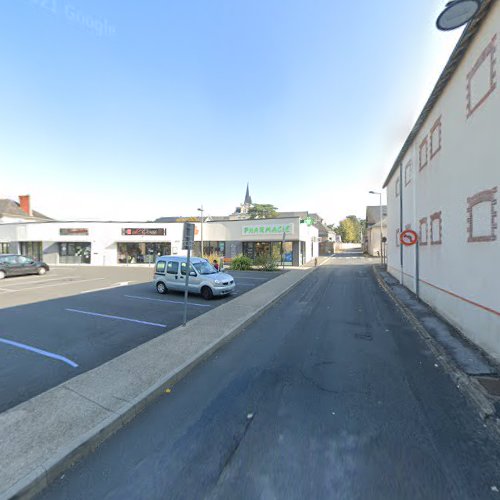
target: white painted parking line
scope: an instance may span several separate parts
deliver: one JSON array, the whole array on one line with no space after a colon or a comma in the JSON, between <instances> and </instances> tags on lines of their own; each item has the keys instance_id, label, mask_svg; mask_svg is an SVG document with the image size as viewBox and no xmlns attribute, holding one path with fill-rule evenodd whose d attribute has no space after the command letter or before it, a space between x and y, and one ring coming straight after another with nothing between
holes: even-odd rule
<instances>
[{"instance_id":1,"label":"white painted parking line","mask_svg":"<svg viewBox=\"0 0 500 500\"><path fill-rule=\"evenodd\" d=\"M84 294L89 293L106 290L110 290L111 289L129 285L129 283L133 283L135 281L131 281L129 282L120 282L115 284L108 287L99 288L90 290L81 291L80 294Z\"/></svg>"},{"instance_id":2,"label":"white painted parking line","mask_svg":"<svg viewBox=\"0 0 500 500\"><path fill-rule=\"evenodd\" d=\"M20 348L26 350L54 359L61 361L73 367L73 368L77 368L79 365L63 356L53 353L36 348L35 347L20 343L3 338L0 338L0 342L9 345Z\"/></svg>"},{"instance_id":3,"label":"white painted parking line","mask_svg":"<svg viewBox=\"0 0 500 500\"><path fill-rule=\"evenodd\" d=\"M29 284L34 283L43 284L49 282L56 281L60 281L66 279L75 278L79 278L79 276L67 276L69 277L54 278L41 280L23 281L18 281L16 278L16 281L6 283L2 283L2 287L9 286L20 286Z\"/></svg>"},{"instance_id":4,"label":"white painted parking line","mask_svg":"<svg viewBox=\"0 0 500 500\"><path fill-rule=\"evenodd\" d=\"M126 321L154 326L162 327L166 327L167 325L149 322L135 319L116 316L97 313L67 308L64 310L71 312L79 313L81 314L102 317L110 319L116 319Z\"/></svg>"},{"instance_id":5,"label":"white painted parking line","mask_svg":"<svg viewBox=\"0 0 500 500\"><path fill-rule=\"evenodd\" d=\"M81 280L70 281L72 282L59 283L47 285L36 286L20 289L15 289L9 290L13 293L36 290L38 289L59 286L63 286L76 284L86 282L99 280L103 280L106 278L95 278L91 279Z\"/></svg>"},{"instance_id":6,"label":"white painted parking line","mask_svg":"<svg viewBox=\"0 0 500 500\"><path fill-rule=\"evenodd\" d=\"M184 304L184 302L182 301L176 301L165 299L160 299L145 297L138 296L124 295L124 297L141 300L145 300L161 302L165 303ZM206 304L201 304L188 302L188 305L196 306L201 307L207 307L209 308L213 306Z\"/></svg>"}]
</instances>

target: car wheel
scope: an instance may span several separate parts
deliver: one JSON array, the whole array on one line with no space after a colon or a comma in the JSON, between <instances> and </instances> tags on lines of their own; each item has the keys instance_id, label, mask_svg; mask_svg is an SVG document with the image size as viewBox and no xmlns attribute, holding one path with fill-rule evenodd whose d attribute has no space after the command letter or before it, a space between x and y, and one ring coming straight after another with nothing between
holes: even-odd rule
<instances>
[{"instance_id":1,"label":"car wheel","mask_svg":"<svg viewBox=\"0 0 500 500\"><path fill-rule=\"evenodd\" d=\"M0 280L5 278L6 275L4 271L0 271Z\"/></svg>"},{"instance_id":2,"label":"car wheel","mask_svg":"<svg viewBox=\"0 0 500 500\"><path fill-rule=\"evenodd\" d=\"M159 294L165 294L169 291L168 290L165 284L161 281L160 281L156 284L156 288Z\"/></svg>"},{"instance_id":3,"label":"car wheel","mask_svg":"<svg viewBox=\"0 0 500 500\"><path fill-rule=\"evenodd\" d=\"M39 275L44 275L46 273L46 269L42 267L40 269L39 267L38 274Z\"/></svg>"},{"instance_id":4,"label":"car wheel","mask_svg":"<svg viewBox=\"0 0 500 500\"><path fill-rule=\"evenodd\" d=\"M202 297L206 300L209 300L213 298L213 293L210 287L206 286L204 286L201 291L201 293Z\"/></svg>"}]
</instances>

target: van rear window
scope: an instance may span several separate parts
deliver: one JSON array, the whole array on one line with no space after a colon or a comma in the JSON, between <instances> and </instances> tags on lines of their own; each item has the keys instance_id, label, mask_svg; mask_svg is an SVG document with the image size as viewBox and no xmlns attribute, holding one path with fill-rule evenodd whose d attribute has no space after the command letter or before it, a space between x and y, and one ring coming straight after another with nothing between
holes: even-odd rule
<instances>
[{"instance_id":1,"label":"van rear window","mask_svg":"<svg viewBox=\"0 0 500 500\"><path fill-rule=\"evenodd\" d=\"M164 261L158 261L156 265L156 272L164 274L165 272L166 262Z\"/></svg>"}]
</instances>

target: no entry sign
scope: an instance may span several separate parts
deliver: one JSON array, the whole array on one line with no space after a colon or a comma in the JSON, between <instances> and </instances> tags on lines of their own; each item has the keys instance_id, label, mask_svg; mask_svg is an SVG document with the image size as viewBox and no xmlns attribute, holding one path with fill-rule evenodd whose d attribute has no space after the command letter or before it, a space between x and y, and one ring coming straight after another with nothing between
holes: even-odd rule
<instances>
[{"instance_id":1,"label":"no entry sign","mask_svg":"<svg viewBox=\"0 0 500 500\"><path fill-rule=\"evenodd\" d=\"M400 234L400 241L403 245L407 246L411 246L417 243L417 238L418 240L417 233L414 231L409 229L404 231Z\"/></svg>"}]
</instances>

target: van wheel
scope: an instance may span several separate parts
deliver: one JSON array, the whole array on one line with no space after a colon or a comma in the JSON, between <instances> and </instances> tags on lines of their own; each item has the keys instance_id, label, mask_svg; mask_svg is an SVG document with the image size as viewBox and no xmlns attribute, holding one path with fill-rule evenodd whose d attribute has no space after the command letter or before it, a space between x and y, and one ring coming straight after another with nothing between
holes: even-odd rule
<instances>
[{"instance_id":1,"label":"van wheel","mask_svg":"<svg viewBox=\"0 0 500 500\"><path fill-rule=\"evenodd\" d=\"M209 300L213 298L213 293L210 287L206 286L204 286L201 290L201 295L205 300Z\"/></svg>"},{"instance_id":2,"label":"van wheel","mask_svg":"<svg viewBox=\"0 0 500 500\"><path fill-rule=\"evenodd\" d=\"M46 273L46 269L42 267L40 269L39 267L38 274L39 275L44 275Z\"/></svg>"},{"instance_id":3,"label":"van wheel","mask_svg":"<svg viewBox=\"0 0 500 500\"><path fill-rule=\"evenodd\" d=\"M0 271L0 280L5 278L6 275L4 271Z\"/></svg>"},{"instance_id":4,"label":"van wheel","mask_svg":"<svg viewBox=\"0 0 500 500\"><path fill-rule=\"evenodd\" d=\"M167 287L166 286L163 282L159 281L156 285L156 290L157 288L158 293L162 294L166 294L168 291Z\"/></svg>"}]
</instances>

